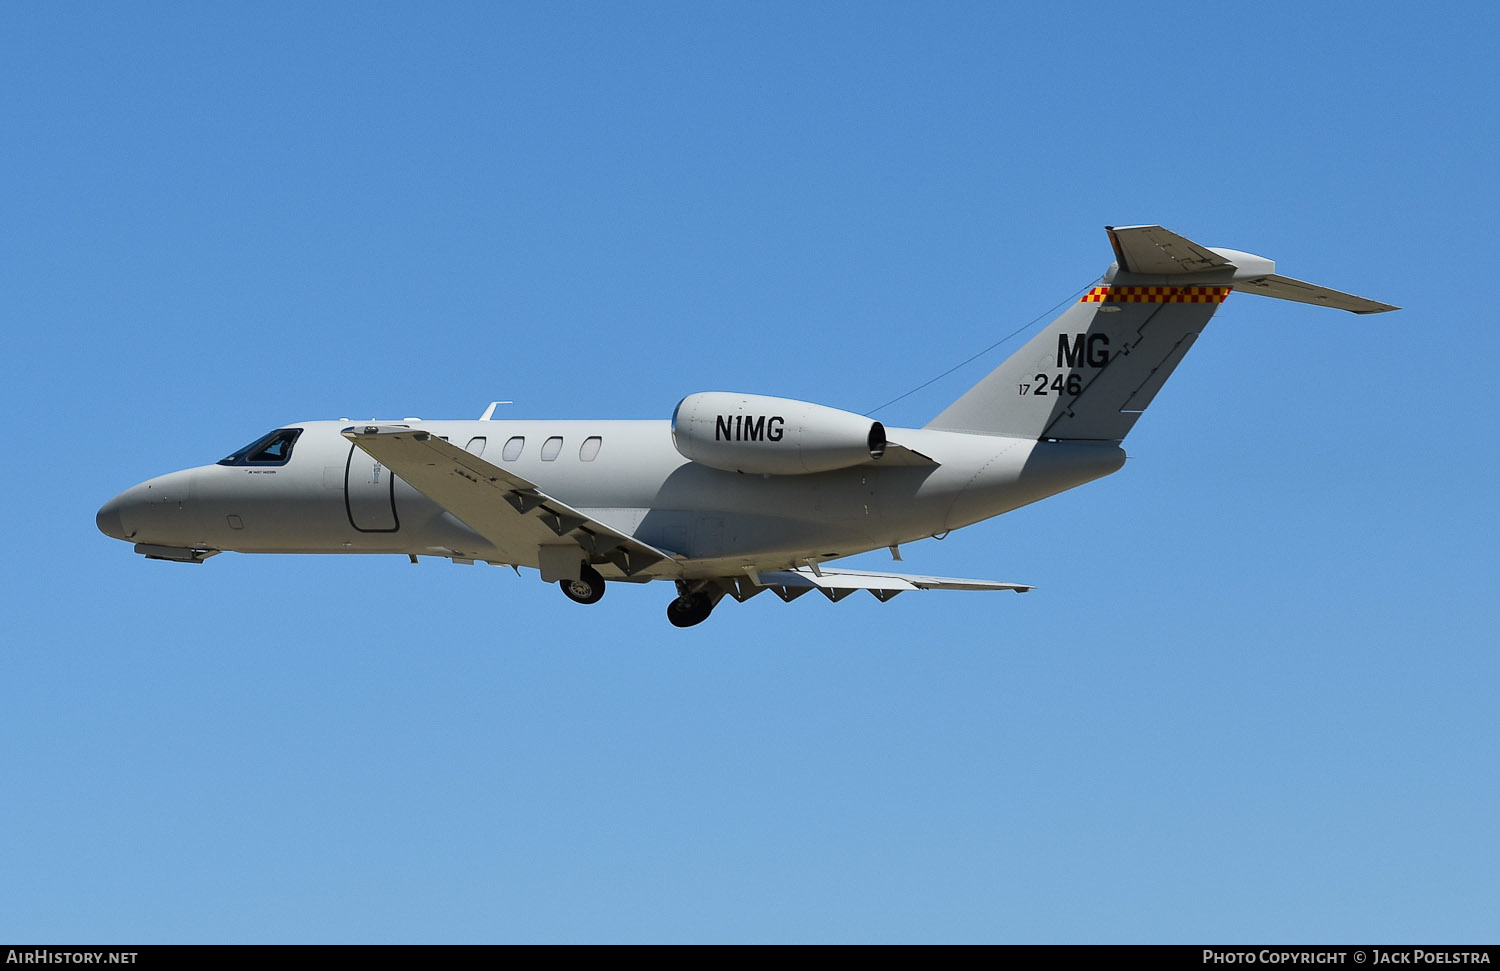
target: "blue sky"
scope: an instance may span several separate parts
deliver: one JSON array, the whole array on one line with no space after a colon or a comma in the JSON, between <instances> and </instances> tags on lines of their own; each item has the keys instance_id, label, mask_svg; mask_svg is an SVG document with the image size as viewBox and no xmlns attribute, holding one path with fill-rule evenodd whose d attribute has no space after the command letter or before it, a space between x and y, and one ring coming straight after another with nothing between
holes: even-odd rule
<instances>
[{"instance_id":1,"label":"blue sky","mask_svg":"<svg viewBox=\"0 0 1500 971\"><path fill-rule=\"evenodd\" d=\"M1486 5L1161 5L1126 15L1118 5L660 4L33 5L0 12L1 284L11 365L3 393L14 445L1 482L12 521L0 703L0 938L51 941L1495 941L1500 874L1493 400L1491 298L1497 116L1491 43L1498 16ZM665 418L687 392L733 388L867 411L942 372L1085 286L1110 263L1104 224L1160 223L1198 241L1270 256L1285 274L1403 305L1402 313L1365 318L1233 296L1127 442L1131 462L1116 476L904 553L908 571L1035 582L1032 595L925 594L729 604L691 632L666 626L666 587L618 588L590 609L509 570L387 558L219 556L200 568L144 561L93 528L96 507L138 480L215 459L279 423L345 416L474 417L496 397L516 416ZM924 424L1020 341L875 415L894 426Z\"/></svg>"}]
</instances>

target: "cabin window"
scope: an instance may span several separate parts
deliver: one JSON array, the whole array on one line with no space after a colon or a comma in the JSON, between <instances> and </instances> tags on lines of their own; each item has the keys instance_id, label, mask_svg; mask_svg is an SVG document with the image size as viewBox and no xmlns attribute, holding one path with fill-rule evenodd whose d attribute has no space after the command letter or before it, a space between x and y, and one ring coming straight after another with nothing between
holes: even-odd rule
<instances>
[{"instance_id":1,"label":"cabin window","mask_svg":"<svg viewBox=\"0 0 1500 971\"><path fill-rule=\"evenodd\" d=\"M541 449L541 456L542 461L554 461L558 456L561 450L563 443L563 438L556 436L547 438Z\"/></svg>"},{"instance_id":2,"label":"cabin window","mask_svg":"<svg viewBox=\"0 0 1500 971\"><path fill-rule=\"evenodd\" d=\"M503 449L502 455L502 459L507 462L516 461L522 453L525 442L524 436L514 436L507 441Z\"/></svg>"},{"instance_id":3,"label":"cabin window","mask_svg":"<svg viewBox=\"0 0 1500 971\"><path fill-rule=\"evenodd\" d=\"M602 438L599 436L591 436L585 439L580 449L579 457L581 461L588 462L594 461L597 456L602 444Z\"/></svg>"},{"instance_id":4,"label":"cabin window","mask_svg":"<svg viewBox=\"0 0 1500 971\"><path fill-rule=\"evenodd\" d=\"M286 428L273 431L223 459L217 464L231 466L283 466L289 461L294 443L303 431L299 428Z\"/></svg>"},{"instance_id":5,"label":"cabin window","mask_svg":"<svg viewBox=\"0 0 1500 971\"><path fill-rule=\"evenodd\" d=\"M480 436L471 438L466 446L466 451L476 456L482 456L487 442L486 437Z\"/></svg>"}]
</instances>

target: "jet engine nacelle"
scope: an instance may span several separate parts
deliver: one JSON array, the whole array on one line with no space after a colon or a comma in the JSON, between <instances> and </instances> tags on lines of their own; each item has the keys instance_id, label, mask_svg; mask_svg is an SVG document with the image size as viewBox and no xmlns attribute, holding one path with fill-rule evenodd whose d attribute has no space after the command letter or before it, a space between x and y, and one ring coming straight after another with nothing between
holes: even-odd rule
<instances>
[{"instance_id":1,"label":"jet engine nacelle","mask_svg":"<svg viewBox=\"0 0 1500 971\"><path fill-rule=\"evenodd\" d=\"M693 393L681 401L674 412L672 426L674 445L683 456L714 469L757 474L797 475L830 471L859 465L881 457L887 447L884 425L867 417L803 401L773 397L720 392Z\"/></svg>"}]
</instances>

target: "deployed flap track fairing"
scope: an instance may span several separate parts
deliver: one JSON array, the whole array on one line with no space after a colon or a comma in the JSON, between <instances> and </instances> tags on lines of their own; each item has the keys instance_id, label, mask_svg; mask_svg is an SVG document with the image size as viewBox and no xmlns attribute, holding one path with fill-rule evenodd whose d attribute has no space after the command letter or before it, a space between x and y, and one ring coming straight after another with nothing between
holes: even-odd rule
<instances>
[{"instance_id":1,"label":"deployed flap track fairing","mask_svg":"<svg viewBox=\"0 0 1500 971\"><path fill-rule=\"evenodd\" d=\"M678 590L666 613L679 628L701 623L726 596L741 602L769 590L787 602L815 589L834 602L863 589L884 602L908 590L1030 590L1026 584L826 568L829 560L886 547L898 561L902 545L978 522L1112 473L1124 464L1123 441L1219 306L1235 290L1366 314L1398 308L1276 274L1272 261L1233 250L1204 247L1155 225L1107 228L1116 261L1099 284L922 429L889 429L871 418L800 400L708 391L683 398L670 421L496 421L493 404L480 421L307 422L275 430L218 463L151 479L110 500L97 514L98 528L152 559L200 563L219 552L393 553L533 568L577 603L597 603L610 580L637 583L669 579Z\"/></svg>"}]
</instances>

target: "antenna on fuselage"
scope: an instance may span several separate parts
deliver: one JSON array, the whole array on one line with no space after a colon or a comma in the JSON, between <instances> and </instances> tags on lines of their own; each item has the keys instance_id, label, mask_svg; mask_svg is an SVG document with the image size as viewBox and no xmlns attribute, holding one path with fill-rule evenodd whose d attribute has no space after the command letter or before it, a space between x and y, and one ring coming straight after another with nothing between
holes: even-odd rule
<instances>
[{"instance_id":1,"label":"antenna on fuselage","mask_svg":"<svg viewBox=\"0 0 1500 971\"><path fill-rule=\"evenodd\" d=\"M498 405L509 405L515 403L509 400L503 401L492 401L484 411L479 420L484 421L492 420L492 417Z\"/></svg>"}]
</instances>

